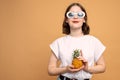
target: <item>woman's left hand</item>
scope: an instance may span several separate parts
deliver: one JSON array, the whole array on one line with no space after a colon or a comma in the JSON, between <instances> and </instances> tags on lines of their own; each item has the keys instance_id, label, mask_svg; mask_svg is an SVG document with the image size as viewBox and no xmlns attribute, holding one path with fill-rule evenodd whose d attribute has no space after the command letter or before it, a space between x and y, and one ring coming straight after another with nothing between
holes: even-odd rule
<instances>
[{"instance_id":1,"label":"woman's left hand","mask_svg":"<svg viewBox=\"0 0 120 80\"><path fill-rule=\"evenodd\" d=\"M83 71L84 69L87 73L88 71L88 62L83 56L83 54L81 50L80 53L81 54L78 58L83 61L84 66Z\"/></svg>"}]
</instances>

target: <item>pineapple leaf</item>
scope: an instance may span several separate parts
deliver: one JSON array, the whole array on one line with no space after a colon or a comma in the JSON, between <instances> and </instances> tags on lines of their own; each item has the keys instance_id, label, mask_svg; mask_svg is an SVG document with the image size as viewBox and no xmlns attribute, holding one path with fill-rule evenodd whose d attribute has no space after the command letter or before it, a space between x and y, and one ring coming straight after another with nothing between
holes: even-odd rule
<instances>
[{"instance_id":1,"label":"pineapple leaf","mask_svg":"<svg viewBox=\"0 0 120 80\"><path fill-rule=\"evenodd\" d=\"M79 49L75 49L77 50L74 50L73 54L73 58L75 58L79 57L80 53Z\"/></svg>"}]
</instances>

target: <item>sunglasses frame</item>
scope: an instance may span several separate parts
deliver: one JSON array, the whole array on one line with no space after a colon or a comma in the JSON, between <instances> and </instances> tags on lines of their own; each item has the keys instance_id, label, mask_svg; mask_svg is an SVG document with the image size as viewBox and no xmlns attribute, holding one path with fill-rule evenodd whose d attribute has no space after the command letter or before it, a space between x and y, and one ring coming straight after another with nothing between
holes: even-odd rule
<instances>
[{"instance_id":1,"label":"sunglasses frame","mask_svg":"<svg viewBox=\"0 0 120 80\"><path fill-rule=\"evenodd\" d=\"M82 11L76 12L69 11L69 13L68 11L66 15L68 19L69 17L70 19L75 17L75 15L77 15L79 19L80 18L84 18L85 16L85 12ZM81 12L83 16L82 17L78 16L79 12L81 15ZM71 12L73 15L71 18L69 15Z\"/></svg>"}]
</instances>

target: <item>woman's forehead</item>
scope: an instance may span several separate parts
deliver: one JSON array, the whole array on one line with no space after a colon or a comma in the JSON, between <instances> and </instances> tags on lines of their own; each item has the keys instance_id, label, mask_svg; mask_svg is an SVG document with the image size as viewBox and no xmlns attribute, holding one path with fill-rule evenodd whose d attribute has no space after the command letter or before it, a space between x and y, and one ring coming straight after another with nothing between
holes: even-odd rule
<instances>
[{"instance_id":1,"label":"woman's forehead","mask_svg":"<svg viewBox=\"0 0 120 80\"><path fill-rule=\"evenodd\" d=\"M78 11L82 11L82 10L79 6L75 5L71 7L69 11L78 12Z\"/></svg>"}]
</instances>

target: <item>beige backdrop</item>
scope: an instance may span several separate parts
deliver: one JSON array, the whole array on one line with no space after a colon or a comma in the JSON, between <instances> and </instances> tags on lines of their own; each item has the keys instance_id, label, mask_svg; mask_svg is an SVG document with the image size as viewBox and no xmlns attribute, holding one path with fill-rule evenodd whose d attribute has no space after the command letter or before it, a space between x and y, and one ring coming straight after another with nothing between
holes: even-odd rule
<instances>
[{"instance_id":1,"label":"beige backdrop","mask_svg":"<svg viewBox=\"0 0 120 80\"><path fill-rule=\"evenodd\" d=\"M68 5L73 2L80 2L86 9L88 13L88 22L90 26L91 30L91 34L97 37L105 44L107 48L104 55L107 67L107 69L105 73L100 74L96 74L94 75L92 80L120 80L120 64L119 60L120 52L120 46L119 48L120 42L119 43L120 39L119 33L120 29L120 0L0 0L0 80L55 80L56 77L50 76L47 73L47 68L49 57L51 53L50 52L49 44L54 40L59 37L62 36L62 27L61 27L65 10Z\"/></svg>"}]
</instances>

